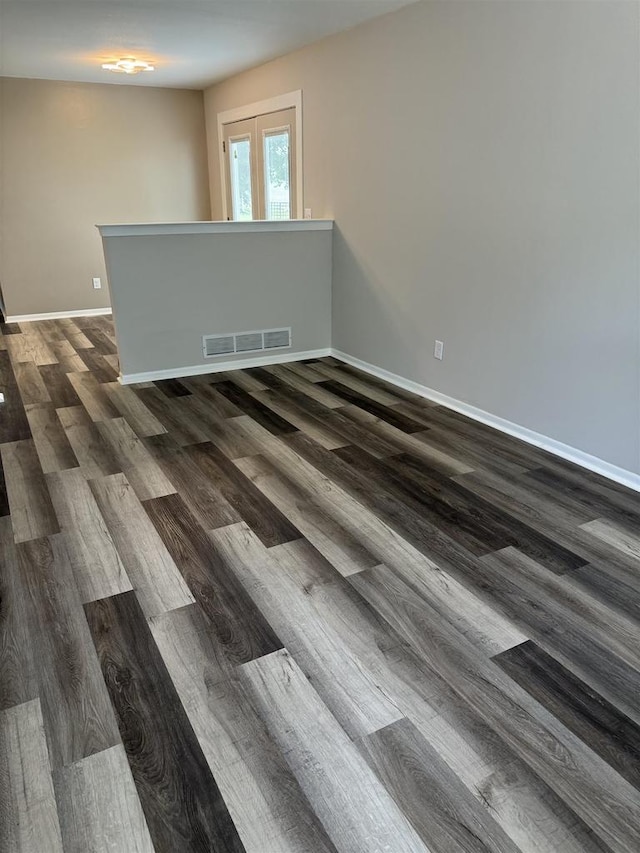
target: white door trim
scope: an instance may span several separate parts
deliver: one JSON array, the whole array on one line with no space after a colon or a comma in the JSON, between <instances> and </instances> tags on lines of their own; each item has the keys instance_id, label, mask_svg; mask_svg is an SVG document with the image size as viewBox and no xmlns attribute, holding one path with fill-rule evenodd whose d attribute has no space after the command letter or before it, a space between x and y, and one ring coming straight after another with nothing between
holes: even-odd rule
<instances>
[{"instance_id":1,"label":"white door trim","mask_svg":"<svg viewBox=\"0 0 640 853\"><path fill-rule=\"evenodd\" d=\"M296 90L288 93L222 112L217 114L217 139L220 168L220 184L222 192L222 205L223 219L227 220L228 212L225 161L225 156L222 151L223 133L223 125L294 107L296 111L296 203L298 218L302 219L304 214L303 199L303 141L302 90Z\"/></svg>"}]
</instances>

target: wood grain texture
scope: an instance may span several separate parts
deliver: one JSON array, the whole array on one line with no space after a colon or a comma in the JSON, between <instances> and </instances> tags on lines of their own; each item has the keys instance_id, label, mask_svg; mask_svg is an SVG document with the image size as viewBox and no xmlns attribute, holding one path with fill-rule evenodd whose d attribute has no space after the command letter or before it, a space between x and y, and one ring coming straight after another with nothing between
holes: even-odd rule
<instances>
[{"instance_id":1,"label":"wood grain texture","mask_svg":"<svg viewBox=\"0 0 640 853\"><path fill-rule=\"evenodd\" d=\"M516 681L604 759L635 787L640 790L640 727L571 672L530 640L496 656L494 660Z\"/></svg>"},{"instance_id":2,"label":"wood grain texture","mask_svg":"<svg viewBox=\"0 0 640 853\"><path fill-rule=\"evenodd\" d=\"M235 673L220 665L219 644L214 627L195 606L189 606L151 619L151 630L209 765L216 779L247 853L335 853L335 848L329 839L277 746L270 736L251 699Z\"/></svg>"},{"instance_id":3,"label":"wood grain texture","mask_svg":"<svg viewBox=\"0 0 640 853\"><path fill-rule=\"evenodd\" d=\"M181 495L185 503L205 530L211 529L235 523L241 520L239 513L230 505L217 487L192 457L185 452L170 436L155 436L144 441L146 446L175 488Z\"/></svg>"},{"instance_id":4,"label":"wood grain texture","mask_svg":"<svg viewBox=\"0 0 640 853\"><path fill-rule=\"evenodd\" d=\"M61 831L65 853L124 851L128 853L154 853L154 849L123 746L117 745L57 770L53 774Z\"/></svg>"},{"instance_id":5,"label":"wood grain texture","mask_svg":"<svg viewBox=\"0 0 640 853\"><path fill-rule=\"evenodd\" d=\"M640 713L636 701L640 690L640 649L636 632L631 622L610 612L611 625L604 632L601 626L606 624L609 612L588 598L575 595L570 588L562 596L562 591L552 585L545 586L538 573L536 584L531 582L530 577L536 578L535 562L521 556L513 548L482 558L483 564L491 575L492 585L497 597L502 597L506 611L521 624L527 625L533 638L551 650L577 674L596 687L603 696L616 704L618 708L640 722ZM573 607L566 605L573 598Z\"/></svg>"},{"instance_id":6,"label":"wood grain texture","mask_svg":"<svg viewBox=\"0 0 640 853\"><path fill-rule=\"evenodd\" d=\"M80 357L84 362L94 378L102 385L108 382L112 382L118 378L118 372L107 360L104 355L93 349L85 349Z\"/></svg>"},{"instance_id":7,"label":"wood grain texture","mask_svg":"<svg viewBox=\"0 0 640 853\"><path fill-rule=\"evenodd\" d=\"M83 603L130 590L132 586L109 531L91 490L82 473L78 469L48 475L47 480L51 496L62 532L64 533L78 592Z\"/></svg>"},{"instance_id":8,"label":"wood grain texture","mask_svg":"<svg viewBox=\"0 0 640 853\"><path fill-rule=\"evenodd\" d=\"M368 423L364 426L359 419L351 417L346 406L339 409L327 409L321 413L317 412L316 416L322 423L331 428L333 432L341 436L346 443L361 448L377 458L382 458L394 455L397 451L397 445L391 441L380 431L379 433L368 427ZM372 417L366 413L361 412L368 419ZM397 431L401 436L406 434ZM301 436L306 439L306 433Z\"/></svg>"},{"instance_id":9,"label":"wood grain texture","mask_svg":"<svg viewBox=\"0 0 640 853\"><path fill-rule=\"evenodd\" d=\"M74 325L64 330L65 335L67 339L71 344L75 350L89 349L93 347L94 345L82 331L74 324Z\"/></svg>"},{"instance_id":10,"label":"wood grain texture","mask_svg":"<svg viewBox=\"0 0 640 853\"><path fill-rule=\"evenodd\" d=\"M400 535L382 519L284 444L275 440L256 423L253 428L254 439L260 446L262 452L278 471L285 471L308 496L331 517L347 530L383 563L403 573L410 573L410 583L427 584L427 600L439 609L465 635L493 654L523 641L526 637L499 613L456 579L451 573L442 569L440 561L436 563ZM456 561L465 558L465 553L459 549L455 553ZM466 561L472 563L472 556L468 555Z\"/></svg>"},{"instance_id":11,"label":"wood grain texture","mask_svg":"<svg viewBox=\"0 0 640 853\"><path fill-rule=\"evenodd\" d=\"M267 547L300 538L301 534L297 529L242 473L228 458L211 443L191 445L186 450L186 454L197 466L216 486L227 502L236 510L239 515L254 531Z\"/></svg>"},{"instance_id":12,"label":"wood grain texture","mask_svg":"<svg viewBox=\"0 0 640 853\"><path fill-rule=\"evenodd\" d=\"M61 407L56 409L59 419L65 430L73 427L84 426L93 426L93 422L82 405L70 405L72 406Z\"/></svg>"},{"instance_id":13,"label":"wood grain texture","mask_svg":"<svg viewBox=\"0 0 640 853\"><path fill-rule=\"evenodd\" d=\"M119 743L119 738L113 713L88 632L63 536L58 535L23 543L17 546L20 579L28 599L27 620L52 768L63 766Z\"/></svg>"},{"instance_id":14,"label":"wood grain texture","mask_svg":"<svg viewBox=\"0 0 640 853\"><path fill-rule=\"evenodd\" d=\"M178 495L170 496L147 501L144 506L155 527L184 578L201 610L208 620L211 632L217 643L217 659L233 667L283 647L272 628L233 572L226 564L194 517Z\"/></svg>"},{"instance_id":15,"label":"wood grain texture","mask_svg":"<svg viewBox=\"0 0 640 853\"><path fill-rule=\"evenodd\" d=\"M9 853L62 853L63 849L57 812L46 741L39 700L34 700L0 712L0 849Z\"/></svg>"},{"instance_id":16,"label":"wood grain texture","mask_svg":"<svg viewBox=\"0 0 640 853\"><path fill-rule=\"evenodd\" d=\"M332 381L341 385L358 395L383 406L391 406L402 401L402 397L397 394L390 386L383 388L382 384L372 378L361 373L356 374L343 369L339 362L326 359L313 363L313 369L325 378L324 382Z\"/></svg>"},{"instance_id":17,"label":"wood grain texture","mask_svg":"<svg viewBox=\"0 0 640 853\"><path fill-rule=\"evenodd\" d=\"M572 733L493 664L481 656L474 647L423 601L417 599L408 587L393 574L374 569L351 576L349 580L378 611L388 619L431 664L463 699L474 706L477 712L536 773L614 850L622 853L635 843L633 839L640 837L640 802L637 791Z\"/></svg>"},{"instance_id":18,"label":"wood grain texture","mask_svg":"<svg viewBox=\"0 0 640 853\"><path fill-rule=\"evenodd\" d=\"M98 380L89 371L68 373L68 379L92 420L97 422L119 417L120 413L112 403L102 389ZM113 381L112 375L108 381Z\"/></svg>"},{"instance_id":19,"label":"wood grain texture","mask_svg":"<svg viewBox=\"0 0 640 853\"><path fill-rule=\"evenodd\" d=\"M427 471L421 460L410 454L401 454L388 460L372 461L360 454L346 452L337 455L359 468L383 479L395 494L418 505L421 513L454 539L461 542L469 552L478 554L489 553L511 544L557 573L583 566L584 560L571 552L560 547L550 539L524 523L509 517L495 508L489 503L436 471Z\"/></svg>"},{"instance_id":20,"label":"wood grain texture","mask_svg":"<svg viewBox=\"0 0 640 853\"><path fill-rule=\"evenodd\" d=\"M183 578L127 480L122 474L90 481L90 488L123 564L146 616L152 616L193 602L193 598Z\"/></svg>"},{"instance_id":21,"label":"wood grain texture","mask_svg":"<svg viewBox=\"0 0 640 853\"><path fill-rule=\"evenodd\" d=\"M531 849L554 853L559 850L581 853L585 851L609 849L594 839L593 834L553 791L521 761L496 733L478 715L422 658L405 647L398 646L388 652L389 661L397 678L391 687L391 694L396 697L398 706L451 769L469 792L491 816L521 850Z\"/></svg>"},{"instance_id":22,"label":"wood grain texture","mask_svg":"<svg viewBox=\"0 0 640 853\"><path fill-rule=\"evenodd\" d=\"M112 380L120 366L110 317L84 317L0 327L0 383L5 396L0 427L0 710L16 714L0 771L0 847L45 853L22 814L60 816L53 850L246 850L252 853L342 853L428 849L438 853L617 853L635 851L640 837L640 504L635 492L331 358L123 387ZM15 736L22 723L30 742Z\"/></svg>"},{"instance_id":23,"label":"wood grain texture","mask_svg":"<svg viewBox=\"0 0 640 853\"><path fill-rule=\"evenodd\" d=\"M315 376L314 372L305 365L288 364L290 365L274 365L264 368L264 373L269 379L265 380L270 387L274 387L273 382L274 378L278 380L278 387L282 388L287 386L303 394L328 408L338 408L344 405L344 400L334 395L320 384L316 383L323 378L318 374L315 379L308 379L309 374Z\"/></svg>"},{"instance_id":24,"label":"wood grain texture","mask_svg":"<svg viewBox=\"0 0 640 853\"><path fill-rule=\"evenodd\" d=\"M68 362L77 359L78 355L71 343L66 339L62 333L48 332L43 335L53 353L58 361L58 365L40 365L40 369L44 368L57 367L60 372L65 373L65 369L64 365Z\"/></svg>"},{"instance_id":25,"label":"wood grain texture","mask_svg":"<svg viewBox=\"0 0 640 853\"><path fill-rule=\"evenodd\" d=\"M340 410L345 418L374 436L388 448L394 448L383 454L372 454L380 456L394 456L403 452L417 456L430 467L447 475L469 473L473 468L454 454L444 452L422 440L421 433L408 434L398 429L391 424L355 406L349 405ZM364 450L370 449L364 446Z\"/></svg>"},{"instance_id":26,"label":"wood grain texture","mask_svg":"<svg viewBox=\"0 0 640 853\"><path fill-rule=\"evenodd\" d=\"M52 404L29 405L26 412L32 433L33 439L43 472L48 473L68 469L77 468L79 464L56 412Z\"/></svg>"},{"instance_id":27,"label":"wood grain texture","mask_svg":"<svg viewBox=\"0 0 640 853\"><path fill-rule=\"evenodd\" d=\"M25 703L38 697L38 687L34 663L34 655L28 621L28 599L24 585L21 581L10 518L0 518L0 710Z\"/></svg>"},{"instance_id":28,"label":"wood grain texture","mask_svg":"<svg viewBox=\"0 0 640 853\"><path fill-rule=\"evenodd\" d=\"M68 440L79 463L80 468L85 478L92 479L120 472L120 464L113 450L105 440L99 431L96 424L90 421L87 423L83 422L83 417L79 412L86 414L82 408L78 411L74 406L69 409L57 409L58 417L62 421Z\"/></svg>"},{"instance_id":29,"label":"wood grain texture","mask_svg":"<svg viewBox=\"0 0 640 853\"><path fill-rule=\"evenodd\" d=\"M332 564L339 572L345 576L379 564L379 560L368 551L366 547L318 506L316 502L280 472L265 458L259 455L236 459L237 466L260 490Z\"/></svg>"},{"instance_id":30,"label":"wood grain texture","mask_svg":"<svg viewBox=\"0 0 640 853\"><path fill-rule=\"evenodd\" d=\"M216 384L216 390L263 427L276 435L297 432L297 427L278 415L248 393L232 382L221 382Z\"/></svg>"},{"instance_id":31,"label":"wood grain texture","mask_svg":"<svg viewBox=\"0 0 640 853\"><path fill-rule=\"evenodd\" d=\"M392 850L396 853L428 851L394 801L324 705L289 653L284 650L243 665L240 670L272 737L278 744L300 786L310 801L315 803L318 815L336 848L345 853L368 853L372 850Z\"/></svg>"},{"instance_id":32,"label":"wood grain texture","mask_svg":"<svg viewBox=\"0 0 640 853\"><path fill-rule=\"evenodd\" d=\"M640 619L640 591L636 572L621 570L617 567L600 563L596 565L588 565L572 573L572 581L579 584L591 595L595 596L610 608L625 615L634 620Z\"/></svg>"},{"instance_id":33,"label":"wood grain texture","mask_svg":"<svg viewBox=\"0 0 640 853\"><path fill-rule=\"evenodd\" d=\"M156 387L166 396L172 398L172 397L187 396L191 394L191 392L180 380L174 379L170 379L166 380L162 380L155 383Z\"/></svg>"},{"instance_id":34,"label":"wood grain texture","mask_svg":"<svg viewBox=\"0 0 640 853\"><path fill-rule=\"evenodd\" d=\"M15 541L23 542L59 532L59 526L42 471L34 443L31 439L17 442L0 445L0 456L4 470L9 505Z\"/></svg>"},{"instance_id":35,"label":"wood grain texture","mask_svg":"<svg viewBox=\"0 0 640 853\"><path fill-rule=\"evenodd\" d=\"M194 379L186 379L183 384L201 401L206 401L206 410L211 418L217 420L238 417L243 415L243 411L216 390L215 383L210 383L206 381L197 381ZM205 408L200 408L201 413L205 411ZM210 377L204 377L205 380Z\"/></svg>"},{"instance_id":36,"label":"wood grain texture","mask_svg":"<svg viewBox=\"0 0 640 853\"><path fill-rule=\"evenodd\" d=\"M86 328L83 334L91 343L97 352L103 355L117 353L117 348L105 330L95 328L95 329Z\"/></svg>"},{"instance_id":37,"label":"wood grain texture","mask_svg":"<svg viewBox=\"0 0 640 853\"><path fill-rule=\"evenodd\" d=\"M243 851L242 844L165 666L155 645L134 593L130 592L85 605L85 610L104 676L117 716L123 743L154 846L158 851Z\"/></svg>"},{"instance_id":38,"label":"wood grain texture","mask_svg":"<svg viewBox=\"0 0 640 853\"><path fill-rule=\"evenodd\" d=\"M15 377L12 365L7 353L0 351L0 379L4 401L2 405L2 418L0 418L0 443L12 442L29 439L31 435L22 400Z\"/></svg>"},{"instance_id":39,"label":"wood grain texture","mask_svg":"<svg viewBox=\"0 0 640 853\"><path fill-rule=\"evenodd\" d=\"M621 550L584 530L580 526L575 527L547 502L538 498L524 486L518 482L512 482L489 471L472 473L456 479L469 490L489 501L508 515L536 530L554 541L567 552L580 559L582 564L598 562L633 571L637 571L637 559ZM572 567L566 566L565 571Z\"/></svg>"},{"instance_id":40,"label":"wood grain texture","mask_svg":"<svg viewBox=\"0 0 640 853\"><path fill-rule=\"evenodd\" d=\"M49 345L38 331L29 329L28 324L25 324L28 331L18 335L11 335L6 338L7 349L14 365L22 363L34 363L38 365L55 364L57 360Z\"/></svg>"},{"instance_id":41,"label":"wood grain texture","mask_svg":"<svg viewBox=\"0 0 640 853\"><path fill-rule=\"evenodd\" d=\"M581 525L582 529L586 531L596 538L611 545L618 550L640 564L640 537L637 532L638 528L638 523L628 528L607 519L597 519Z\"/></svg>"},{"instance_id":42,"label":"wood grain texture","mask_svg":"<svg viewBox=\"0 0 640 853\"><path fill-rule=\"evenodd\" d=\"M255 453L256 451L246 426L255 423L246 415L240 415L236 417L225 419L211 413L208 401L203 401L199 394L188 397L177 398L175 402L176 407L182 408L191 419L198 423L205 435L207 440L211 442L229 458L234 459Z\"/></svg>"},{"instance_id":43,"label":"wood grain texture","mask_svg":"<svg viewBox=\"0 0 640 853\"><path fill-rule=\"evenodd\" d=\"M18 362L14 364L14 371L17 385L24 405L42 403L51 403L51 398L41 375L34 361L27 362Z\"/></svg>"},{"instance_id":44,"label":"wood grain texture","mask_svg":"<svg viewBox=\"0 0 640 853\"><path fill-rule=\"evenodd\" d=\"M357 744L360 751L403 810L422 839L434 853L517 853L519 849L462 784L457 776L420 734L410 721L405 718L359 740Z\"/></svg>"},{"instance_id":45,"label":"wood grain texture","mask_svg":"<svg viewBox=\"0 0 640 853\"><path fill-rule=\"evenodd\" d=\"M117 409L137 436L142 437L166 433L166 429L155 416L151 413L132 389L127 386L123 386L116 382L112 382L104 385L103 389L110 401Z\"/></svg>"},{"instance_id":46,"label":"wood grain texture","mask_svg":"<svg viewBox=\"0 0 640 853\"><path fill-rule=\"evenodd\" d=\"M435 450L442 452L451 458L456 458L467 465L469 469L493 470L508 476L521 476L527 473L527 468L505 456L496 454L492 449L486 448L480 443L467 440L459 436L450 434L447 430L431 424L428 429L422 432L412 434L412 439L418 439L431 453Z\"/></svg>"},{"instance_id":47,"label":"wood grain texture","mask_svg":"<svg viewBox=\"0 0 640 853\"><path fill-rule=\"evenodd\" d=\"M138 437L124 418L114 418L97 424L98 431L113 455L119 468L133 487L139 499L144 500L171 494L175 491L174 487L161 470Z\"/></svg>"},{"instance_id":48,"label":"wood grain texture","mask_svg":"<svg viewBox=\"0 0 640 853\"><path fill-rule=\"evenodd\" d=\"M135 386L134 391L148 410L165 428L180 446L200 442L207 441L209 437L207 433L194 419L190 412L176 405L176 399L169 399L156 388L139 387Z\"/></svg>"},{"instance_id":49,"label":"wood grain texture","mask_svg":"<svg viewBox=\"0 0 640 853\"><path fill-rule=\"evenodd\" d=\"M398 637L389 634L375 618L362 612L353 600L352 591L313 548L303 541L275 547L266 554L249 530L240 525L221 531L212 532L211 537L224 553L235 555L235 567L259 607L273 625L305 674L312 679L325 704L352 738L377 730L402 716L397 706L384 689L388 665L380 650L398 644Z\"/></svg>"},{"instance_id":50,"label":"wood grain texture","mask_svg":"<svg viewBox=\"0 0 640 853\"><path fill-rule=\"evenodd\" d=\"M323 447L330 450L348 445L347 440L309 412L307 407L298 405L288 397L269 389L268 390L252 393L253 398L263 403L266 407L286 420L291 424L304 432L316 441Z\"/></svg>"},{"instance_id":51,"label":"wood grain texture","mask_svg":"<svg viewBox=\"0 0 640 853\"><path fill-rule=\"evenodd\" d=\"M325 377L312 367L310 363L302 361L304 362L292 362L285 365L286 369L291 372L310 383L316 383L324 381Z\"/></svg>"},{"instance_id":52,"label":"wood grain texture","mask_svg":"<svg viewBox=\"0 0 640 853\"><path fill-rule=\"evenodd\" d=\"M615 518L623 517L626 513L637 518L639 513L635 492L585 469L549 454L540 467L532 469L524 479L529 487L531 481L553 490L554 500L570 500L591 509L594 517L607 516ZM592 511L597 507L597 511Z\"/></svg>"},{"instance_id":53,"label":"wood grain texture","mask_svg":"<svg viewBox=\"0 0 640 853\"><path fill-rule=\"evenodd\" d=\"M323 383L323 387L336 396L342 398L347 404L351 404L365 411L405 433L415 433L423 430L425 425L391 405L383 404L350 388L342 383L334 380Z\"/></svg>"}]
</instances>

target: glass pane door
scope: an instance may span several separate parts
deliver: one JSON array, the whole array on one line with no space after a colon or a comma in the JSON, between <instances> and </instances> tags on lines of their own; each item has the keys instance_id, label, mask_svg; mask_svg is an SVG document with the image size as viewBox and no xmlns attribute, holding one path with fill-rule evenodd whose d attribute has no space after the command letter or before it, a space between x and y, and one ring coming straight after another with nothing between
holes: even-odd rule
<instances>
[{"instance_id":1,"label":"glass pane door","mask_svg":"<svg viewBox=\"0 0 640 853\"><path fill-rule=\"evenodd\" d=\"M250 138L230 140L229 152L230 162L231 189L232 203L232 219L237 220L251 220L253 216L253 206L251 172L251 147Z\"/></svg>"},{"instance_id":2,"label":"glass pane door","mask_svg":"<svg viewBox=\"0 0 640 853\"><path fill-rule=\"evenodd\" d=\"M225 167L226 205L227 219L239 220L264 219L271 220L288 220L299 215L296 206L297 191L296 174L296 111L294 107L223 125L223 154Z\"/></svg>"},{"instance_id":3,"label":"glass pane door","mask_svg":"<svg viewBox=\"0 0 640 853\"><path fill-rule=\"evenodd\" d=\"M299 214L296 208L296 158L295 143L296 111L294 107L288 109L258 116L256 120L256 135L260 144L260 150L257 158L257 164L260 218L274 220L295 218Z\"/></svg>"},{"instance_id":4,"label":"glass pane door","mask_svg":"<svg viewBox=\"0 0 640 853\"><path fill-rule=\"evenodd\" d=\"M290 202L290 137L289 128L281 130L265 133L263 138L265 210L265 219L270 220L291 219Z\"/></svg>"},{"instance_id":5,"label":"glass pane door","mask_svg":"<svg viewBox=\"0 0 640 853\"><path fill-rule=\"evenodd\" d=\"M258 197L256 160L256 119L250 119L224 125L223 152L225 164L226 204L228 219L245 221L255 219L258 214Z\"/></svg>"}]
</instances>

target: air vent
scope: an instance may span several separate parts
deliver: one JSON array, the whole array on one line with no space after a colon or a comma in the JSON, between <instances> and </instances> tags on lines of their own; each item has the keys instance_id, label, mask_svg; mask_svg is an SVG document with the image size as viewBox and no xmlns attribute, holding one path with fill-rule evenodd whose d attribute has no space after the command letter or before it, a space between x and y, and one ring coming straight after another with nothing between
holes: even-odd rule
<instances>
[{"instance_id":1,"label":"air vent","mask_svg":"<svg viewBox=\"0 0 640 853\"><path fill-rule=\"evenodd\" d=\"M211 357L226 354L232 354L235 352L233 335L225 335L213 336L203 336L203 349L205 357Z\"/></svg>"},{"instance_id":2,"label":"air vent","mask_svg":"<svg viewBox=\"0 0 640 853\"><path fill-rule=\"evenodd\" d=\"M252 333L243 333L235 335L236 352L240 352L257 351L263 349L263 337L262 332L254 332Z\"/></svg>"},{"instance_id":3,"label":"air vent","mask_svg":"<svg viewBox=\"0 0 640 853\"><path fill-rule=\"evenodd\" d=\"M203 353L205 357L214 357L226 355L287 348L291 346L291 328L281 328L247 332L243 332L220 335L209 335L203 336Z\"/></svg>"},{"instance_id":4,"label":"air vent","mask_svg":"<svg viewBox=\"0 0 640 853\"><path fill-rule=\"evenodd\" d=\"M278 330L270 330L264 332L264 349L286 348L290 346L290 329L280 329Z\"/></svg>"}]
</instances>

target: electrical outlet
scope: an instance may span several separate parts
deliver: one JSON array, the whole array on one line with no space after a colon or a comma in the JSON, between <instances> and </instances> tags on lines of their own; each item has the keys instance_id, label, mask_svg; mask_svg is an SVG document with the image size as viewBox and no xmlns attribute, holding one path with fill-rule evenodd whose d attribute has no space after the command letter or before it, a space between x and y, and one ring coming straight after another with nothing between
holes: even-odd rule
<instances>
[{"instance_id":1,"label":"electrical outlet","mask_svg":"<svg viewBox=\"0 0 640 853\"><path fill-rule=\"evenodd\" d=\"M100 277L94 277L93 280L93 288L97 290L102 288L101 279Z\"/></svg>"},{"instance_id":2,"label":"electrical outlet","mask_svg":"<svg viewBox=\"0 0 640 853\"><path fill-rule=\"evenodd\" d=\"M305 208L304 211L304 218L307 219L312 219L312 210L309 208Z\"/></svg>"},{"instance_id":3,"label":"electrical outlet","mask_svg":"<svg viewBox=\"0 0 640 853\"><path fill-rule=\"evenodd\" d=\"M443 351L444 345L442 341L436 340L434 348L434 357L439 360L443 360Z\"/></svg>"}]
</instances>

